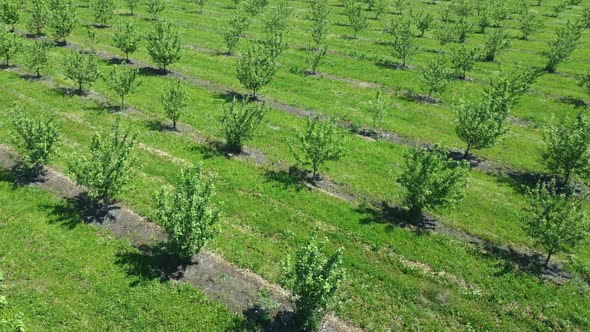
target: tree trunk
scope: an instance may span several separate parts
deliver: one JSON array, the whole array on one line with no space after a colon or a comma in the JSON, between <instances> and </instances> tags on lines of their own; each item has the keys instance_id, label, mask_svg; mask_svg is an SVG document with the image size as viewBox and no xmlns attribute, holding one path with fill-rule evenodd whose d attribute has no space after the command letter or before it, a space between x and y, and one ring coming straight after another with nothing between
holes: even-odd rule
<instances>
[{"instance_id":1,"label":"tree trunk","mask_svg":"<svg viewBox=\"0 0 590 332\"><path fill-rule=\"evenodd\" d=\"M124 96L121 96L121 111L125 110L124 109Z\"/></svg>"},{"instance_id":2,"label":"tree trunk","mask_svg":"<svg viewBox=\"0 0 590 332\"><path fill-rule=\"evenodd\" d=\"M472 145L468 144L463 156L463 159L467 159L468 158L471 146Z\"/></svg>"},{"instance_id":3,"label":"tree trunk","mask_svg":"<svg viewBox=\"0 0 590 332\"><path fill-rule=\"evenodd\" d=\"M550 250L548 253L547 257L544 263L544 267L547 268L548 266L548 264L553 253L553 250Z\"/></svg>"},{"instance_id":4,"label":"tree trunk","mask_svg":"<svg viewBox=\"0 0 590 332\"><path fill-rule=\"evenodd\" d=\"M37 78L40 78L41 77L39 68L37 68L36 71Z\"/></svg>"}]
</instances>

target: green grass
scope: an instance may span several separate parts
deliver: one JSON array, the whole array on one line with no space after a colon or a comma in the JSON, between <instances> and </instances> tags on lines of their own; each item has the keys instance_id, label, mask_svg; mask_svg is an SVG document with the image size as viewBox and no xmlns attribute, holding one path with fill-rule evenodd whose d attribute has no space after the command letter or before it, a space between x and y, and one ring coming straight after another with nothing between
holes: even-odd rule
<instances>
[{"instance_id":1,"label":"green grass","mask_svg":"<svg viewBox=\"0 0 590 332\"><path fill-rule=\"evenodd\" d=\"M141 112L123 116L123 122L139 131L141 143L191 163L202 162L207 171L218 174L218 190L226 207L220 236L209 246L237 265L248 268L276 283L280 277L279 262L298 247L319 223L322 235L331 239L330 250L342 246L345 250L345 264L349 276L337 314L368 330L400 329L461 330L470 325L477 330L510 330L589 329L589 297L587 287L574 280L560 287L512 266L509 259L483 253L446 236L421 235L396 227L354 204L272 179L267 173L294 163L288 147L296 132L304 127L305 119L271 109L255 138L246 146L262 151L272 164L264 166L216 155L186 136L152 130L151 121L165 119L158 98L169 77L142 76L143 85L127 101ZM392 105L381 127L427 142L438 142L459 148L463 145L454 135L452 102L461 97L477 95L495 71L521 64L541 65L544 42L565 19L579 16L581 7L575 7L556 19L548 17L546 27L529 41L514 40L512 49L499 57L499 63L478 63L467 82L453 82L438 106L406 101L391 93L386 98ZM573 116L577 110L557 100L563 96L590 100L576 84L573 76L588 65L589 41L586 34L570 62L560 65L558 74L542 76L513 111L513 116L530 121L530 126L512 125L511 131L497 147L477 153L502 165L525 171L544 171L540 156L543 146L540 127L552 116ZM289 46L276 79L261 93L287 104L345 118L360 124L370 123L365 104L376 92L352 82L300 75L305 54L299 49L309 43L309 21L305 19L307 2L292 1L295 11L288 37ZM525 201L518 183L512 179L473 170L465 200L454 209L432 212L446 224L498 243L532 247L533 243L520 228L519 215ZM65 171L67 158L75 152L84 151L94 130L107 132L115 117L95 102L75 96L66 97L42 83L25 81L16 75L2 71L0 80L5 98L0 98L0 109L7 109L14 100L36 113L54 113L63 127L62 156L52 165ZM371 20L371 30L361 33L358 41L342 37L350 34L347 27L335 24L328 40L332 53L319 71L349 79L378 83L390 89L421 91L419 69L431 53L423 51L409 61L411 69L402 71L380 67L376 61L390 58L390 47L378 43L385 37L379 32L381 23ZM351 134L346 138L347 155L340 161L330 163L322 172L354 196L395 204L400 202L400 187L395 183L406 147L382 141L368 141ZM229 12L229 1L208 3L202 16L186 1L171 1L164 15L180 26L184 44L223 51L219 31ZM150 217L154 193L164 184L172 183L181 167L168 158L139 149L142 172L121 200ZM181 62L171 67L189 77L203 78L242 91L235 77L235 57L197 51L185 46ZM224 97L202 88L189 88L190 110L180 119L208 138L221 139L217 120ZM52 67L45 72L60 84L68 86L59 65L67 49L53 48L51 52ZM436 272L443 271L470 285L466 288L451 280L406 264L404 258L428 265ZM95 48L118 54L111 44L112 29L100 29ZM578 249L576 258L584 269L590 268L590 244ZM144 33L150 29L142 7L137 17L116 17L136 21ZM439 48L430 31L420 42L425 51ZM432 6L413 0L414 9L439 12L447 3ZM84 29L79 27L69 39L80 44L89 42ZM115 96L100 80L93 89L117 102ZM7 141L9 128L5 119L0 119L0 141ZM336 1L331 0L334 22L344 21ZM257 18L247 36L261 36L261 25ZM78 8L82 22L92 21L90 9ZM468 45L481 45L483 36L475 34L468 37ZM131 57L150 63L144 47ZM545 14L556 1L547 1L539 10ZM109 63L101 62L101 71L108 72Z\"/></svg>"},{"instance_id":2,"label":"green grass","mask_svg":"<svg viewBox=\"0 0 590 332\"><path fill-rule=\"evenodd\" d=\"M232 328L240 319L230 313L226 307L208 300L200 291L186 285L147 279L132 272L138 268L135 262L124 259L135 255L138 250L104 230L82 223L65 201L39 189L29 188L14 188L10 175L3 169L0 173L0 201L3 216L0 220L0 266L6 277L4 294L9 303L4 313L7 317L20 312L28 331L79 331L83 330L170 331L182 331L197 330L218 331Z\"/></svg>"}]
</instances>

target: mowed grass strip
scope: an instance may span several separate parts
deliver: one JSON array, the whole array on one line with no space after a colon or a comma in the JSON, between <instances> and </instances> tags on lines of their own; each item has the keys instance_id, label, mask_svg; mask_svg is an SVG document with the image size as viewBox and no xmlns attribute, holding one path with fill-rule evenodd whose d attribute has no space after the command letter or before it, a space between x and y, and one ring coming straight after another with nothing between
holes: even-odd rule
<instances>
[{"instance_id":1,"label":"mowed grass strip","mask_svg":"<svg viewBox=\"0 0 590 332\"><path fill-rule=\"evenodd\" d=\"M475 250L462 242L443 236L414 233L383 222L353 205L318 192L287 185L268 178L265 170L251 164L209 154L189 139L147 129L145 121L123 115L123 122L139 130L141 142L175 157L195 163L203 162L206 170L218 174L218 188L221 199L225 202L225 217L222 223L222 232L209 248L221 253L224 257L242 267L249 268L276 283L280 278L279 262L298 248L319 223L320 235L330 238L329 251L341 246L345 249L345 265L350 275L344 288L343 301L337 308L337 314L359 326L375 331L392 328L460 329L467 324L477 329L497 330L558 327L571 325L583 330L587 328L589 296L576 281L560 286L542 280L498 257ZM62 118L64 139L63 156L53 165L64 171L67 155L86 148L92 133L91 126L106 133L115 118L91 100L75 97L64 100L61 94L40 84L24 81L16 75L2 72L1 77L8 96L0 105L4 110L15 100L31 110L40 113L52 113ZM138 151L143 167L142 174L133 182L134 188L123 196L123 201L147 216L151 215L154 194L162 184L172 183L180 168L178 164L147 151ZM408 260L422 263L432 267L431 272L406 264ZM7 141L8 124L4 120L0 129L1 140ZM449 273L469 286L442 277ZM67 120L64 114L74 115L83 122ZM556 305L546 307L548 301Z\"/></svg>"}]
</instances>

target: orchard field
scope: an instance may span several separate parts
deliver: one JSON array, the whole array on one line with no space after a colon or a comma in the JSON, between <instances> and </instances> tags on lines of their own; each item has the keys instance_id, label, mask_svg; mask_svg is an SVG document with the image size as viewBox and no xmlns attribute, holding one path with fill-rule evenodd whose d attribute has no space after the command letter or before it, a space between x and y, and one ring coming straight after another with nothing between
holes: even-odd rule
<instances>
[{"instance_id":1,"label":"orchard field","mask_svg":"<svg viewBox=\"0 0 590 332\"><path fill-rule=\"evenodd\" d=\"M366 0L122 1L0 0L2 27L0 34L0 148L21 156L29 181L20 181L22 169L3 170L0 179L0 270L4 275L2 292L8 304L0 307L0 327L22 324L32 330L223 330L262 329L226 303L172 278L143 278L115 257L124 252L145 250L100 228L101 222L80 217L72 201L26 183L43 184L43 167L67 176L89 191L89 199L101 207L120 203L162 227L170 239L183 237L171 225L197 219L204 242L187 251L180 241L168 240L187 269L198 250L209 252L292 292L296 311L303 312L299 269L290 283L285 277L288 258L301 258L313 244L309 237L327 240L319 250L336 262L316 278L335 289L318 308L318 318L331 311L350 330L590 331L590 223L586 215L590 160L590 35L590 2L570 0ZM201 212L185 212L176 196L156 193L183 183L199 188ZM54 205L73 210L70 221L56 220ZM210 198L207 178L214 183L216 195ZM116 144L128 128L131 137ZM112 146L105 140L116 133Z\"/></svg>"}]
</instances>

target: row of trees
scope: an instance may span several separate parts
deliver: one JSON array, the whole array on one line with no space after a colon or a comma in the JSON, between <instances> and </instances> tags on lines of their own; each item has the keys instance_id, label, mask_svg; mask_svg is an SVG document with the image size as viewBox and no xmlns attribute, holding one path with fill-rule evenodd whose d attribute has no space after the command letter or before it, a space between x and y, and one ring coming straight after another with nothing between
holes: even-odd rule
<instances>
[{"instance_id":1,"label":"row of trees","mask_svg":"<svg viewBox=\"0 0 590 332\"><path fill-rule=\"evenodd\" d=\"M215 185L215 178L206 176L201 165L182 169L172 192L165 185L155 196L154 220L161 226L168 236L167 246L179 259L182 263L188 263L218 232L218 224L221 217L221 205L216 198ZM138 160L134 152L137 141L137 134L122 126L118 117L109 135L94 134L91 140L88 154L77 153L68 166L68 171L76 183L87 188L88 197L98 204L109 205L127 189L138 172ZM327 258L323 253L324 242L318 242L314 234L297 253L294 262L287 260L284 265L283 282L293 290L296 310L296 321L303 330L316 329L326 311L333 303L344 277L344 271L342 267L342 249ZM58 129L52 118L48 119L30 117L21 107L15 107L11 112L14 144L22 158L23 167L38 176L44 167L56 153L59 140ZM235 107L235 101L231 107Z\"/></svg>"}]
</instances>

